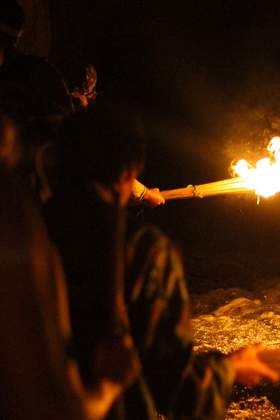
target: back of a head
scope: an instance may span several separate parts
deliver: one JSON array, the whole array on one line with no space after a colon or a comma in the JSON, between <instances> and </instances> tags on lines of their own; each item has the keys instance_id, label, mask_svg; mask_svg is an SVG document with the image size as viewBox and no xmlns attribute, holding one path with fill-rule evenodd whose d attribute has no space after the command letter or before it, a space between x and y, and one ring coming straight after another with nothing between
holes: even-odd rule
<instances>
[{"instance_id":1,"label":"back of a head","mask_svg":"<svg viewBox=\"0 0 280 420\"><path fill-rule=\"evenodd\" d=\"M16 0L1 0L0 17L0 47L3 48L11 46L15 44L22 33L25 21L24 9L20 6Z\"/></svg>"},{"instance_id":2,"label":"back of a head","mask_svg":"<svg viewBox=\"0 0 280 420\"><path fill-rule=\"evenodd\" d=\"M96 180L105 184L111 185L118 180L122 172L126 169L132 169L141 170L144 162L144 149L143 136L137 119L130 114L127 110L115 105L99 102L95 108L83 111L67 120L62 128L59 152L61 158L63 169L68 179L84 182L92 180Z\"/></svg>"}]
</instances>

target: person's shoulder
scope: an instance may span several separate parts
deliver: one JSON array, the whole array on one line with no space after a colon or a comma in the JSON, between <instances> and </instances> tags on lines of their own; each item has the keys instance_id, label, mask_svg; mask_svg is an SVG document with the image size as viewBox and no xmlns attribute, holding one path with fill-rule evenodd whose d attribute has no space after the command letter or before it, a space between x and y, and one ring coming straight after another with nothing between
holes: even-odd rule
<instances>
[{"instance_id":1,"label":"person's shoulder","mask_svg":"<svg viewBox=\"0 0 280 420\"><path fill-rule=\"evenodd\" d=\"M18 53L16 56L14 61L21 66L24 66L42 68L51 69L49 70L57 71L54 65L49 62L47 58L30 54Z\"/></svg>"},{"instance_id":2,"label":"person's shoulder","mask_svg":"<svg viewBox=\"0 0 280 420\"><path fill-rule=\"evenodd\" d=\"M62 96L66 95L67 89L64 79L57 67L46 58L41 56L37 56L29 54L19 53L16 58L14 63L14 67L16 67L22 75L26 75L26 79L29 80L32 85L36 83L43 87L43 85L46 89L50 89L51 92L56 91L62 92L61 94Z\"/></svg>"}]
</instances>

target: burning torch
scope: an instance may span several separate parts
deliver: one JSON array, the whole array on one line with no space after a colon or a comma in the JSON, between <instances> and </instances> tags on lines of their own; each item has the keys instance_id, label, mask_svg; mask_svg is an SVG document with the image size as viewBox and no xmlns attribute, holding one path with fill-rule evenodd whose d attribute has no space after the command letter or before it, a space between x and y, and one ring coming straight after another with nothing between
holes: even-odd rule
<instances>
[{"instance_id":1,"label":"burning torch","mask_svg":"<svg viewBox=\"0 0 280 420\"><path fill-rule=\"evenodd\" d=\"M273 137L267 147L269 153L268 157L258 160L254 166L243 159L238 161L232 168L235 176L232 178L220 181L196 185L189 185L183 188L164 190L160 192L163 197L166 201L191 198L201 198L218 195L227 194L237 194L254 192L258 196L269 197L280 191L280 137Z\"/></svg>"}]
</instances>

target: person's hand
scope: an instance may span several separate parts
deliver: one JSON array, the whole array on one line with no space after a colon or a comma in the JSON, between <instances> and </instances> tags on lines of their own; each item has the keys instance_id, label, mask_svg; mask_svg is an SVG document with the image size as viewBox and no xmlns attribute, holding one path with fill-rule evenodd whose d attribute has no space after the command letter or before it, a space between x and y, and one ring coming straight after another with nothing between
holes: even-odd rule
<instances>
[{"instance_id":1,"label":"person's hand","mask_svg":"<svg viewBox=\"0 0 280 420\"><path fill-rule=\"evenodd\" d=\"M68 361L68 368L70 383L75 393L81 398L87 417L92 420L101 420L105 418L113 404L121 396L125 389L135 381L141 371L141 367L139 359L134 347L132 339L128 333L121 335L115 335L109 336L99 341L92 355L91 371L92 377L91 385L84 386L82 382L78 366L74 360Z\"/></svg>"},{"instance_id":2,"label":"person's hand","mask_svg":"<svg viewBox=\"0 0 280 420\"><path fill-rule=\"evenodd\" d=\"M259 383L263 380L267 380L273 382L279 381L279 374L274 370L269 367L265 362L261 360L260 353L264 350L264 346L261 344L256 344L254 345L247 346L235 352L228 356L228 360L231 362L234 376L234 381L241 384L251 386L257 385Z\"/></svg>"},{"instance_id":3,"label":"person's hand","mask_svg":"<svg viewBox=\"0 0 280 420\"><path fill-rule=\"evenodd\" d=\"M130 335L126 333L122 335L113 335L107 337L98 343L92 356L92 367L91 372L94 379L98 381L103 378L120 385L124 388L132 384L139 374L141 370L141 367L138 355L134 347L133 341Z\"/></svg>"},{"instance_id":4,"label":"person's hand","mask_svg":"<svg viewBox=\"0 0 280 420\"><path fill-rule=\"evenodd\" d=\"M160 205L165 203L165 200L161 194L159 189L157 188L153 188L151 189L146 187L146 188L145 192L143 196L143 200L149 205L153 207Z\"/></svg>"}]
</instances>

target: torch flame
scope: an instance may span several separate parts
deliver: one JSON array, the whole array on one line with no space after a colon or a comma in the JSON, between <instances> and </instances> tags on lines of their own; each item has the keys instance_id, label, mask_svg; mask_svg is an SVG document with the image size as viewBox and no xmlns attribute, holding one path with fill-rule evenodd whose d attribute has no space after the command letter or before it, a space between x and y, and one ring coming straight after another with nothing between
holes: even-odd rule
<instances>
[{"instance_id":1,"label":"torch flame","mask_svg":"<svg viewBox=\"0 0 280 420\"><path fill-rule=\"evenodd\" d=\"M183 188L161 191L161 195L167 200L199 197L200 198L217 195L226 194L236 194L252 192L254 191L257 196L259 201L260 196L269 197L280 191L280 137L273 137L267 147L269 156L259 160L253 165L243 159L238 161L232 168L235 176L229 179L197 185L189 185Z\"/></svg>"},{"instance_id":2,"label":"torch flame","mask_svg":"<svg viewBox=\"0 0 280 420\"><path fill-rule=\"evenodd\" d=\"M263 158L256 162L255 166L243 159L238 161L233 167L234 173L244 179L245 182L248 189L255 190L255 194L265 197L269 197L280 191L280 137L273 137L267 147L270 157Z\"/></svg>"}]
</instances>

